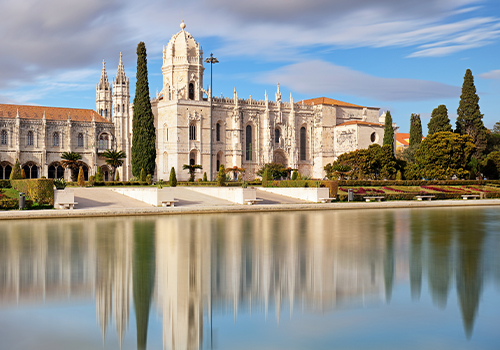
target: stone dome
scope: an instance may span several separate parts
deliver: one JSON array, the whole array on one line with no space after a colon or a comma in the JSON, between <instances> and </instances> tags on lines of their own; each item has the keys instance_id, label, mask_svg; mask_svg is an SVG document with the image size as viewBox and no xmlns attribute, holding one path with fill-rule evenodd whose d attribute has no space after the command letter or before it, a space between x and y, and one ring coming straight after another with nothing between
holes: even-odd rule
<instances>
[{"instance_id":1,"label":"stone dome","mask_svg":"<svg viewBox=\"0 0 500 350\"><path fill-rule=\"evenodd\" d=\"M195 57L199 56L199 44L195 40L190 33L185 30L186 25L185 25L184 21L180 24L181 30L177 34L173 35L168 44L166 52L168 56L179 57Z\"/></svg>"}]
</instances>

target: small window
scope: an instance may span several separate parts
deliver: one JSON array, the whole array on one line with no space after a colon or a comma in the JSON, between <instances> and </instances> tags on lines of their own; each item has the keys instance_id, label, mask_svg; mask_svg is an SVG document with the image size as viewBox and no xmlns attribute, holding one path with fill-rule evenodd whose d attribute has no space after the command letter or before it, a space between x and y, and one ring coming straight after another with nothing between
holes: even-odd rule
<instances>
[{"instance_id":1,"label":"small window","mask_svg":"<svg viewBox=\"0 0 500 350\"><path fill-rule=\"evenodd\" d=\"M106 108L104 111L104 116L106 119L108 115L108 111Z\"/></svg>"},{"instance_id":2,"label":"small window","mask_svg":"<svg viewBox=\"0 0 500 350\"><path fill-rule=\"evenodd\" d=\"M1 145L7 145L8 139L7 135L7 131L6 130L2 130L1 135L1 142L0 140Z\"/></svg>"},{"instance_id":3,"label":"small window","mask_svg":"<svg viewBox=\"0 0 500 350\"><path fill-rule=\"evenodd\" d=\"M84 138L82 133L79 133L78 135L77 142L77 146L80 147L84 147Z\"/></svg>"},{"instance_id":4,"label":"small window","mask_svg":"<svg viewBox=\"0 0 500 350\"><path fill-rule=\"evenodd\" d=\"M216 141L221 141L220 129L221 129L220 123L217 123L216 126Z\"/></svg>"},{"instance_id":5,"label":"small window","mask_svg":"<svg viewBox=\"0 0 500 350\"><path fill-rule=\"evenodd\" d=\"M302 127L300 130L300 160L302 161L306 160L306 131L305 127Z\"/></svg>"},{"instance_id":6,"label":"small window","mask_svg":"<svg viewBox=\"0 0 500 350\"><path fill-rule=\"evenodd\" d=\"M125 104L122 104L122 113L125 113Z\"/></svg>"},{"instance_id":7,"label":"small window","mask_svg":"<svg viewBox=\"0 0 500 350\"><path fill-rule=\"evenodd\" d=\"M195 84L191 83L189 85L189 98L190 100L194 100L194 85Z\"/></svg>"},{"instance_id":8,"label":"small window","mask_svg":"<svg viewBox=\"0 0 500 350\"><path fill-rule=\"evenodd\" d=\"M189 129L189 140L196 140L196 125L194 124L190 124Z\"/></svg>"},{"instance_id":9,"label":"small window","mask_svg":"<svg viewBox=\"0 0 500 350\"><path fill-rule=\"evenodd\" d=\"M277 129L275 129L275 143L277 143L277 145L280 141L280 131L277 127Z\"/></svg>"},{"instance_id":10,"label":"small window","mask_svg":"<svg viewBox=\"0 0 500 350\"><path fill-rule=\"evenodd\" d=\"M32 131L28 131L27 136L27 145L29 146L33 146L34 142L34 136Z\"/></svg>"},{"instance_id":11,"label":"small window","mask_svg":"<svg viewBox=\"0 0 500 350\"><path fill-rule=\"evenodd\" d=\"M119 104L115 107L117 107L117 113L121 112L120 111L120 105Z\"/></svg>"},{"instance_id":12,"label":"small window","mask_svg":"<svg viewBox=\"0 0 500 350\"><path fill-rule=\"evenodd\" d=\"M59 145L59 133L55 132L53 135L53 145L54 147L58 147Z\"/></svg>"},{"instance_id":13,"label":"small window","mask_svg":"<svg viewBox=\"0 0 500 350\"><path fill-rule=\"evenodd\" d=\"M376 134L377 133L373 132L370 137L370 139L372 143L376 141Z\"/></svg>"},{"instance_id":14,"label":"small window","mask_svg":"<svg viewBox=\"0 0 500 350\"><path fill-rule=\"evenodd\" d=\"M245 142L246 150L246 160L252 160L252 129L251 125L247 125L246 130L246 144Z\"/></svg>"}]
</instances>

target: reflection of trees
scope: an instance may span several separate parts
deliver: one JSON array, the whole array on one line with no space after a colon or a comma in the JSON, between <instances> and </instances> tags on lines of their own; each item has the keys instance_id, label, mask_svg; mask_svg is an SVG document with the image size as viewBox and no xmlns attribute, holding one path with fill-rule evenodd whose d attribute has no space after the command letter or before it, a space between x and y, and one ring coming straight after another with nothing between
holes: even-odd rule
<instances>
[{"instance_id":1,"label":"reflection of trees","mask_svg":"<svg viewBox=\"0 0 500 350\"><path fill-rule=\"evenodd\" d=\"M146 349L149 314L155 279L155 220L138 220L134 222L134 239L133 262L133 294L136 318L137 336L137 346L138 350Z\"/></svg>"},{"instance_id":2,"label":"reflection of trees","mask_svg":"<svg viewBox=\"0 0 500 350\"><path fill-rule=\"evenodd\" d=\"M479 303L483 280L483 268L481 264L482 248L483 241L485 236L484 217L483 211L479 210L468 209L461 212L460 219L456 221L456 227L458 246L457 269L456 273L457 279L457 291L461 308L464 327L467 337L471 336L476 316Z\"/></svg>"},{"instance_id":3,"label":"reflection of trees","mask_svg":"<svg viewBox=\"0 0 500 350\"><path fill-rule=\"evenodd\" d=\"M409 272L411 295L413 299L419 299L420 297L422 281L422 239L423 232L422 211L419 209L415 209L410 212L410 220L411 218L410 227L411 231L409 259L410 263L409 268Z\"/></svg>"},{"instance_id":4,"label":"reflection of trees","mask_svg":"<svg viewBox=\"0 0 500 350\"><path fill-rule=\"evenodd\" d=\"M386 302L389 303L391 299L394 280L394 274L395 270L394 261L395 256L394 239L395 238L394 231L395 222L394 221L394 211L388 211L385 216L385 220L384 224L385 228L385 240L386 246L384 258L384 276L385 288Z\"/></svg>"}]
</instances>

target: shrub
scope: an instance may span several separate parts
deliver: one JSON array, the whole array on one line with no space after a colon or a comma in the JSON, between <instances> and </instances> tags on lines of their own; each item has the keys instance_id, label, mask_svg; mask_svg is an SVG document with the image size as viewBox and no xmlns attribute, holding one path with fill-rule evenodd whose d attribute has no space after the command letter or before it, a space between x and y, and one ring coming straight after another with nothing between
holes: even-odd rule
<instances>
[{"instance_id":1,"label":"shrub","mask_svg":"<svg viewBox=\"0 0 500 350\"><path fill-rule=\"evenodd\" d=\"M324 186L329 188L330 199L331 198L333 198L337 196L338 188L338 181L325 180L325 181L321 182L325 185Z\"/></svg>"},{"instance_id":2,"label":"shrub","mask_svg":"<svg viewBox=\"0 0 500 350\"><path fill-rule=\"evenodd\" d=\"M175 169L173 166L171 169L169 181L169 185L172 187L176 187L177 186L177 182Z\"/></svg>"},{"instance_id":3,"label":"shrub","mask_svg":"<svg viewBox=\"0 0 500 350\"><path fill-rule=\"evenodd\" d=\"M51 179L24 179L19 180L12 180L11 183L13 188L20 192L24 192L27 198L39 203L53 205L54 195L53 186L54 188L54 181Z\"/></svg>"},{"instance_id":4,"label":"shrub","mask_svg":"<svg viewBox=\"0 0 500 350\"><path fill-rule=\"evenodd\" d=\"M26 174L24 169L25 168L21 169L21 175L22 179L26 179Z\"/></svg>"},{"instance_id":5,"label":"shrub","mask_svg":"<svg viewBox=\"0 0 500 350\"><path fill-rule=\"evenodd\" d=\"M268 173L268 169L266 168L265 168L263 173L262 176L262 185L263 187L267 187L268 185L269 177Z\"/></svg>"},{"instance_id":6,"label":"shrub","mask_svg":"<svg viewBox=\"0 0 500 350\"><path fill-rule=\"evenodd\" d=\"M103 182L104 180L103 172L101 167L98 167L97 170L95 177L95 181L98 182Z\"/></svg>"},{"instance_id":7,"label":"shrub","mask_svg":"<svg viewBox=\"0 0 500 350\"><path fill-rule=\"evenodd\" d=\"M140 181L142 182L146 182L146 173L144 169L145 168L142 168L140 174Z\"/></svg>"},{"instance_id":8,"label":"shrub","mask_svg":"<svg viewBox=\"0 0 500 350\"><path fill-rule=\"evenodd\" d=\"M206 172L204 172L203 177L203 182L207 182L208 180L207 181L207 176Z\"/></svg>"},{"instance_id":9,"label":"shrub","mask_svg":"<svg viewBox=\"0 0 500 350\"><path fill-rule=\"evenodd\" d=\"M146 181L147 185L152 185L152 178L151 174L148 174L146 177Z\"/></svg>"},{"instance_id":10,"label":"shrub","mask_svg":"<svg viewBox=\"0 0 500 350\"><path fill-rule=\"evenodd\" d=\"M294 170L292 174L292 176L291 180L297 180L298 175L296 170Z\"/></svg>"},{"instance_id":11,"label":"shrub","mask_svg":"<svg viewBox=\"0 0 500 350\"><path fill-rule=\"evenodd\" d=\"M88 185L91 186L95 186L96 179L95 176L90 176L89 178Z\"/></svg>"},{"instance_id":12,"label":"shrub","mask_svg":"<svg viewBox=\"0 0 500 350\"><path fill-rule=\"evenodd\" d=\"M10 175L10 180L13 180L22 179L20 164L18 159L16 159L16 161Z\"/></svg>"},{"instance_id":13,"label":"shrub","mask_svg":"<svg viewBox=\"0 0 500 350\"><path fill-rule=\"evenodd\" d=\"M0 188L11 188L11 184L9 180L0 180Z\"/></svg>"},{"instance_id":14,"label":"shrub","mask_svg":"<svg viewBox=\"0 0 500 350\"><path fill-rule=\"evenodd\" d=\"M85 186L85 182L84 177L83 167L80 167L78 177L78 184L80 187L84 187Z\"/></svg>"},{"instance_id":15,"label":"shrub","mask_svg":"<svg viewBox=\"0 0 500 350\"><path fill-rule=\"evenodd\" d=\"M220 186L225 186L226 180L225 166L222 163L220 166L218 175L217 180L217 185Z\"/></svg>"},{"instance_id":16,"label":"shrub","mask_svg":"<svg viewBox=\"0 0 500 350\"><path fill-rule=\"evenodd\" d=\"M64 178L53 179L54 187L55 185L56 189L65 189L65 188L67 185L66 180L65 182Z\"/></svg>"},{"instance_id":17,"label":"shrub","mask_svg":"<svg viewBox=\"0 0 500 350\"><path fill-rule=\"evenodd\" d=\"M120 181L120 177L119 172L120 171L116 170L115 181Z\"/></svg>"}]
</instances>

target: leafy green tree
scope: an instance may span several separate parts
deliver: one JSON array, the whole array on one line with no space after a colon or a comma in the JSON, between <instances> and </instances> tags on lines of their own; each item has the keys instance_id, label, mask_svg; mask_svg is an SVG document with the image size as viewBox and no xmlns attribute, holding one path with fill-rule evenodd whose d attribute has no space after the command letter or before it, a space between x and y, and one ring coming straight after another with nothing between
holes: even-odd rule
<instances>
[{"instance_id":1,"label":"leafy green tree","mask_svg":"<svg viewBox=\"0 0 500 350\"><path fill-rule=\"evenodd\" d=\"M467 167L475 150L475 146L472 139L469 135L461 135L449 132L439 132L426 137L422 142L415 156L415 164L418 174L417 176L429 179L449 179L455 175L459 178L468 178L470 174Z\"/></svg>"},{"instance_id":2,"label":"leafy green tree","mask_svg":"<svg viewBox=\"0 0 500 350\"><path fill-rule=\"evenodd\" d=\"M482 118L483 114L480 113L479 100L474 83L474 79L471 70L467 69L464 79L459 105L457 112L456 128L455 132L461 134L466 134L472 137L473 142L476 147L474 156L479 159L482 157L487 145L486 129L483 124Z\"/></svg>"},{"instance_id":3,"label":"leafy green tree","mask_svg":"<svg viewBox=\"0 0 500 350\"><path fill-rule=\"evenodd\" d=\"M289 170L282 165L283 164L272 162L274 163L268 163L266 164L261 168L257 171L257 175L262 177L263 173L267 168L268 174L268 176L270 180L277 179L288 176L287 175Z\"/></svg>"},{"instance_id":4,"label":"leafy green tree","mask_svg":"<svg viewBox=\"0 0 500 350\"><path fill-rule=\"evenodd\" d=\"M428 135L434 134L434 133L443 131L448 132L452 132L452 128L449 117L448 118L448 113L447 109L445 105L440 105L432 111L430 120L428 124Z\"/></svg>"},{"instance_id":5,"label":"leafy green tree","mask_svg":"<svg viewBox=\"0 0 500 350\"><path fill-rule=\"evenodd\" d=\"M98 182L103 182L104 180L103 172L101 167L97 167L97 173L96 171L95 181Z\"/></svg>"},{"instance_id":6,"label":"leafy green tree","mask_svg":"<svg viewBox=\"0 0 500 350\"><path fill-rule=\"evenodd\" d=\"M125 152L116 150L111 150L109 149L102 153L102 155L106 158L105 163L112 167L112 178L113 182L115 180L115 176L116 170L117 168L123 165L124 161L123 159L127 157L126 156Z\"/></svg>"},{"instance_id":7,"label":"leafy green tree","mask_svg":"<svg viewBox=\"0 0 500 350\"><path fill-rule=\"evenodd\" d=\"M16 159L16 161L10 175L10 180L13 180L22 179L20 164L18 159Z\"/></svg>"},{"instance_id":8,"label":"leafy green tree","mask_svg":"<svg viewBox=\"0 0 500 350\"><path fill-rule=\"evenodd\" d=\"M195 178L195 173L196 169L202 169L202 166L198 164L191 165L189 164L184 164L183 167L184 170L188 170L188 171L190 175L188 182L193 182Z\"/></svg>"},{"instance_id":9,"label":"leafy green tree","mask_svg":"<svg viewBox=\"0 0 500 350\"><path fill-rule=\"evenodd\" d=\"M219 170L217 178L217 182L218 186L223 186L225 185L226 177L225 171L225 167L222 163L219 168Z\"/></svg>"},{"instance_id":10,"label":"leafy green tree","mask_svg":"<svg viewBox=\"0 0 500 350\"><path fill-rule=\"evenodd\" d=\"M151 106L148 78L146 48L144 42L139 42L137 49L137 62L136 87L133 110L133 130L132 151L131 158L133 176L139 176L142 168L149 174L154 174L156 157L156 138L154 122L154 117Z\"/></svg>"},{"instance_id":11,"label":"leafy green tree","mask_svg":"<svg viewBox=\"0 0 500 350\"><path fill-rule=\"evenodd\" d=\"M169 183L170 187L176 187L177 185L177 181L175 169L173 166L171 169L169 180Z\"/></svg>"},{"instance_id":12,"label":"leafy green tree","mask_svg":"<svg viewBox=\"0 0 500 350\"><path fill-rule=\"evenodd\" d=\"M350 165L346 164L335 164L333 165L329 163L323 168L325 169L327 178L331 180L334 179L338 179L342 180L349 174L352 169Z\"/></svg>"},{"instance_id":13,"label":"leafy green tree","mask_svg":"<svg viewBox=\"0 0 500 350\"><path fill-rule=\"evenodd\" d=\"M392 117L389 110L386 112L385 123L384 132L383 145L389 145L393 151L394 149L394 131Z\"/></svg>"},{"instance_id":14,"label":"leafy green tree","mask_svg":"<svg viewBox=\"0 0 500 350\"><path fill-rule=\"evenodd\" d=\"M62 159L61 164L64 168L69 168L71 173L71 181L76 182L78 178L78 174L79 168L83 166L85 164L80 160L82 159L82 155L78 153L74 152L64 152L61 156Z\"/></svg>"},{"instance_id":15,"label":"leafy green tree","mask_svg":"<svg viewBox=\"0 0 500 350\"><path fill-rule=\"evenodd\" d=\"M81 187L85 187L85 181L83 167L80 167L78 175L78 185Z\"/></svg>"},{"instance_id":16,"label":"leafy green tree","mask_svg":"<svg viewBox=\"0 0 500 350\"><path fill-rule=\"evenodd\" d=\"M368 148L342 154L338 158L331 166L331 171L341 165L350 167L350 179L392 179L395 177L397 170L397 163L393 153L393 148L389 145L381 146L377 144L372 144Z\"/></svg>"},{"instance_id":17,"label":"leafy green tree","mask_svg":"<svg viewBox=\"0 0 500 350\"><path fill-rule=\"evenodd\" d=\"M489 179L493 179L496 180L500 178L500 151L496 151L489 153L484 160L482 164L483 169L482 170L485 177Z\"/></svg>"},{"instance_id":18,"label":"leafy green tree","mask_svg":"<svg viewBox=\"0 0 500 350\"><path fill-rule=\"evenodd\" d=\"M496 122L492 130L492 132L496 134L500 134L500 122Z\"/></svg>"}]
</instances>

